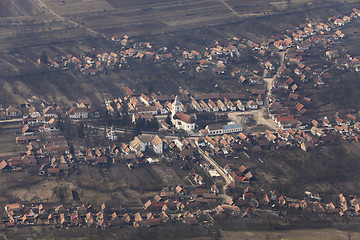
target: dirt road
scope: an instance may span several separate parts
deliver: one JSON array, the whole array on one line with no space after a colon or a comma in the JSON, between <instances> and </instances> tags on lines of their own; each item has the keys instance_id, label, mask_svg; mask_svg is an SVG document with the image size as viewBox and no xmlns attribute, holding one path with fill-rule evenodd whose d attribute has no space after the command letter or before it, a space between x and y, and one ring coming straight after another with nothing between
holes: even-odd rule
<instances>
[{"instance_id":1,"label":"dirt road","mask_svg":"<svg viewBox=\"0 0 360 240\"><path fill-rule=\"evenodd\" d=\"M66 21L75 26L83 29L91 33L104 38L110 41L106 35L104 34L102 34L91 29L83 26L79 24L78 23L64 17L58 14L50 8L41 0L37 0L38 5L42 7L48 11L52 14L57 18L63 21Z\"/></svg>"},{"instance_id":2,"label":"dirt road","mask_svg":"<svg viewBox=\"0 0 360 240\"><path fill-rule=\"evenodd\" d=\"M281 58L280 62L280 66L277 71L273 78L264 78L265 84L266 82L266 87L267 89L264 103L264 107L261 108L257 110L252 110L244 112L230 112L228 115L229 119L236 122L236 123L241 124L241 119L243 115L252 115L257 124L267 126L268 130L274 130L278 129L277 125L276 124L272 119L268 119L264 117L265 112L268 107L269 102L269 98L272 91L273 83L277 76L279 76L281 68L284 67L284 60L285 52L280 52L277 54L279 54Z\"/></svg>"}]
</instances>

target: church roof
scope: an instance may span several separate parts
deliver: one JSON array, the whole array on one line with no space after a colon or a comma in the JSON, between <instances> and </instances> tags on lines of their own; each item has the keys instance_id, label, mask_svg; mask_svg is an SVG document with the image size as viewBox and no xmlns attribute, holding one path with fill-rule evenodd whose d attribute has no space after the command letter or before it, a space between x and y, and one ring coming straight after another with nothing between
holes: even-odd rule
<instances>
[{"instance_id":1,"label":"church roof","mask_svg":"<svg viewBox=\"0 0 360 240\"><path fill-rule=\"evenodd\" d=\"M180 120L186 123L190 124L194 123L194 122L191 117L191 116L188 115L184 113L180 112L179 112L177 113L176 113L175 117Z\"/></svg>"}]
</instances>

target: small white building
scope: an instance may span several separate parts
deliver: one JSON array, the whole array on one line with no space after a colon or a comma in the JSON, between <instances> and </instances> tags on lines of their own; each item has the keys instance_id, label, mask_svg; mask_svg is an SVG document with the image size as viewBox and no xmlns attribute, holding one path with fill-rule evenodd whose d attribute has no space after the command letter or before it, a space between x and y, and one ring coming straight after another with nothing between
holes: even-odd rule
<instances>
[{"instance_id":1,"label":"small white building","mask_svg":"<svg viewBox=\"0 0 360 240\"><path fill-rule=\"evenodd\" d=\"M225 125L219 124L214 124L206 126L206 128L208 135L219 135L233 133L241 132L242 130L242 126L234 122L230 122Z\"/></svg>"},{"instance_id":2,"label":"small white building","mask_svg":"<svg viewBox=\"0 0 360 240\"><path fill-rule=\"evenodd\" d=\"M249 102L248 100L247 107L247 108L251 110L255 110L258 109L258 105L255 101L251 100Z\"/></svg>"},{"instance_id":3,"label":"small white building","mask_svg":"<svg viewBox=\"0 0 360 240\"><path fill-rule=\"evenodd\" d=\"M109 130L107 127L106 132L106 137L110 140L114 141L118 139L118 138L114 130L113 131L113 127L112 126Z\"/></svg>"}]
</instances>

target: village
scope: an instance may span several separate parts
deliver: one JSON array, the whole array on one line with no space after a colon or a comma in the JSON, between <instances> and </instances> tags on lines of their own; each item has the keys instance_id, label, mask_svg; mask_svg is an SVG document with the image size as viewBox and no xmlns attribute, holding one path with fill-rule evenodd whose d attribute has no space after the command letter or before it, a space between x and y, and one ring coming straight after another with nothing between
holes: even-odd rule
<instances>
[{"instance_id":1,"label":"village","mask_svg":"<svg viewBox=\"0 0 360 240\"><path fill-rule=\"evenodd\" d=\"M249 39L240 39L236 37L217 41L212 45L208 46L206 45L200 50L187 50L177 46L173 50L166 47L158 49L154 49L150 42L137 42L126 35L122 37L116 35L111 38L114 42L119 43L121 50L114 52L100 52L96 49L85 56L73 56L71 53L56 59L48 59L48 65L55 68L74 68L86 74L94 75L98 72L131 67L128 59L135 59L139 61L153 61L165 64L174 64L179 71L185 71L189 67L194 68L196 72L200 72L209 69L218 74L223 74L228 70L229 60L233 58L238 58L245 49L250 49L258 53L260 57L271 59L261 62L265 69L261 72L252 72L247 69L239 69L231 71L231 75L236 78L240 77L241 82L247 81L253 83L261 83L264 81L258 78L271 76L276 67L271 58L275 55L276 51L286 51L286 57L291 65L295 64L300 65L294 73L302 77L304 70L308 72L311 71L301 62L304 51L321 44L330 49L326 53L326 57L333 60L338 68L348 68L358 72L359 59L348 54L344 55L335 50L331 50L331 46L346 36L341 30L342 27L358 18L360 14L359 9L354 9L349 14L335 17L330 16L327 23L315 22L308 19L306 23L300 25L295 29L285 31L284 34L276 35L261 43L257 43ZM315 80L315 84L323 84L321 76ZM319 72L315 75L319 75L323 72Z\"/></svg>"},{"instance_id":2,"label":"village","mask_svg":"<svg viewBox=\"0 0 360 240\"><path fill-rule=\"evenodd\" d=\"M306 191L300 196L287 196L276 189L266 192L258 182L256 170L239 162L221 164L216 161L217 156L223 159L245 157L252 159L264 150L299 149L308 152L320 147L334 145L338 138L351 142L358 142L360 135L360 110L356 109L325 114L316 111L313 100L304 89L320 88L333 79L332 72L336 69L359 72L360 57L352 56L350 52L333 49L340 40L346 37L340 28L360 17L360 10L354 9L350 13L336 17L330 17L327 23L314 22L308 19L297 28L259 44L250 40L234 38L216 42L213 46L206 46L203 51L164 48L155 50L149 42L136 42L126 35L122 37L115 35L111 40L121 45L121 51L108 53L93 52L86 56L76 57L70 54L58 59L47 59L51 68L73 68L90 75L114 69L131 68L130 58L142 61L156 61L165 64L173 63L180 72L191 68L197 72L212 70L217 75L229 73L240 83L249 86L246 91L199 93L182 90L171 95L145 92L126 86L122 88L122 92L116 99L104 99L104 105L94 106L90 99L80 99L72 105L51 104L34 96L21 105L1 107L2 122L18 122L22 124L21 133L13 144L26 146L27 151L0 161L0 174L9 174L36 169L41 178L62 178L79 173L79 166L84 165L96 168L110 168L117 165L125 165L130 170L167 161L182 161L190 167L185 170L187 180L184 184L164 188L137 209L108 209L104 203L98 208L90 203L71 207L49 203L10 203L5 206L7 216L3 216L0 228L30 225L54 225L59 227L84 226L101 228L131 226L137 228L179 223L205 226L225 218L255 218L262 215L264 211L278 216L283 209L293 209L316 213L351 217L358 216L360 209L360 199L354 195L344 196L340 191L331 201L323 202L320 195ZM261 71L250 69L235 69L228 59L240 57L243 49L251 49L260 59ZM71 137L84 140L76 141L70 137L67 123L77 126L77 136ZM103 145L86 144L85 139L101 139ZM322 55L316 63L309 53ZM261 130L253 130L251 125L261 125ZM131 132L126 141L120 136ZM259 156L256 160L259 164L263 161Z\"/></svg>"}]
</instances>

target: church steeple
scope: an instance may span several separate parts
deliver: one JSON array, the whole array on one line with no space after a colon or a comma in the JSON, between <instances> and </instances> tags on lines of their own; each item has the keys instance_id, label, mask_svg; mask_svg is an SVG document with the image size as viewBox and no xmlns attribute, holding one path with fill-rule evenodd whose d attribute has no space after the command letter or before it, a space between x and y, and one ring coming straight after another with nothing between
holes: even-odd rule
<instances>
[{"instance_id":1,"label":"church steeple","mask_svg":"<svg viewBox=\"0 0 360 240\"><path fill-rule=\"evenodd\" d=\"M174 102L172 104L172 116L174 116L177 112L181 112L181 104L178 99L178 96L176 96Z\"/></svg>"}]
</instances>

